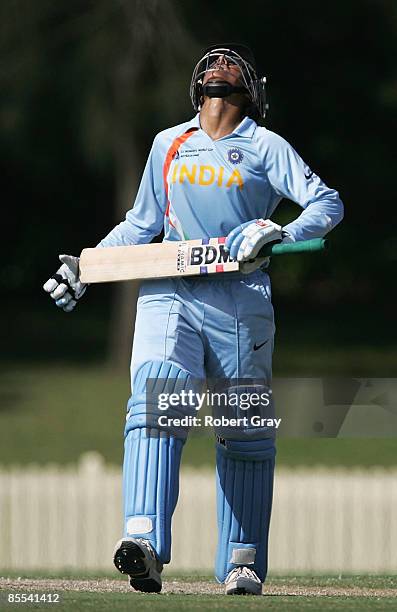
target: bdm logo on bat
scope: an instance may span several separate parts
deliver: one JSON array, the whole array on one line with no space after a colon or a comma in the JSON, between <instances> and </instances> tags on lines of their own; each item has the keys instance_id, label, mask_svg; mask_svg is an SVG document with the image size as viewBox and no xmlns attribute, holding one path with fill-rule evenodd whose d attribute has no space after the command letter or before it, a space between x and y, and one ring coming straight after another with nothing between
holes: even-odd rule
<instances>
[{"instance_id":1,"label":"bdm logo on bat","mask_svg":"<svg viewBox=\"0 0 397 612\"><path fill-rule=\"evenodd\" d=\"M228 252L225 248L224 244L220 244L216 246L210 245L197 246L191 247L190 252L190 256L189 265L209 265L214 263L219 264L225 263L233 261Z\"/></svg>"},{"instance_id":2,"label":"bdm logo on bat","mask_svg":"<svg viewBox=\"0 0 397 612\"><path fill-rule=\"evenodd\" d=\"M228 251L226 251L224 244L212 245L206 245L190 246L186 243L181 243L178 245L177 260L177 270L182 273L185 272L188 266L205 266L213 264L222 264L233 261Z\"/></svg>"}]
</instances>

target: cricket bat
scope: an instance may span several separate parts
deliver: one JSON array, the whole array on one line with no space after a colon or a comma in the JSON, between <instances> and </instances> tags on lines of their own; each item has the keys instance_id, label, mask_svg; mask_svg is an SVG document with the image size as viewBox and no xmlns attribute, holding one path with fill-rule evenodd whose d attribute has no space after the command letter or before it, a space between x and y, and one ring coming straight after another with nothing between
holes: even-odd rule
<instances>
[{"instance_id":1,"label":"cricket bat","mask_svg":"<svg viewBox=\"0 0 397 612\"><path fill-rule=\"evenodd\" d=\"M99 248L87 248L82 251L80 258L80 280L84 283L93 283L123 281L136 279L207 275L239 271L239 263L231 258L225 247L225 237L175 242L168 242L140 245ZM320 251L326 248L326 240L320 238L288 244L273 244L265 245L259 253L258 257L270 256L291 253L299 253L315 251Z\"/></svg>"}]
</instances>

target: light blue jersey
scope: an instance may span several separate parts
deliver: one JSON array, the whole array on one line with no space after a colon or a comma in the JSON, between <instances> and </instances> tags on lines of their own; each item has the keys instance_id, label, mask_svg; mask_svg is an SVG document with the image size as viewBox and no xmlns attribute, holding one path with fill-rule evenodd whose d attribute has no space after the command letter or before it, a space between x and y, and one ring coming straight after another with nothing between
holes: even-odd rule
<instances>
[{"instance_id":1,"label":"light blue jersey","mask_svg":"<svg viewBox=\"0 0 397 612\"><path fill-rule=\"evenodd\" d=\"M247 116L231 134L214 141L200 127L199 114L190 121L160 132L155 138L143 175L134 207L127 212L126 219L112 230L98 246L112 246L147 243L164 229L164 239L168 241L225 236L236 226L256 218L270 218L283 197L287 198L299 204L304 210L298 218L284 228L296 241L325 236L343 217L343 205L336 190L326 186L283 138L263 127L259 126Z\"/></svg>"}]
</instances>

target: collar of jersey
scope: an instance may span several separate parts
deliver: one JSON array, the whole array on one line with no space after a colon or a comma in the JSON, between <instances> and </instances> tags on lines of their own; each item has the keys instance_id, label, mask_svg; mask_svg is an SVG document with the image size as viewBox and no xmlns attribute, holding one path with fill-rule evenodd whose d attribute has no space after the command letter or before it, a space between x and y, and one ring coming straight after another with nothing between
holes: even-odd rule
<instances>
[{"instance_id":1,"label":"collar of jersey","mask_svg":"<svg viewBox=\"0 0 397 612\"><path fill-rule=\"evenodd\" d=\"M235 129L232 133L218 140L227 139L234 135L237 136L249 138L252 138L253 135L257 126L256 122L250 118L246 116L241 122ZM192 128L190 127L201 129L200 120L200 113L197 113L195 117L187 124L187 129Z\"/></svg>"}]
</instances>

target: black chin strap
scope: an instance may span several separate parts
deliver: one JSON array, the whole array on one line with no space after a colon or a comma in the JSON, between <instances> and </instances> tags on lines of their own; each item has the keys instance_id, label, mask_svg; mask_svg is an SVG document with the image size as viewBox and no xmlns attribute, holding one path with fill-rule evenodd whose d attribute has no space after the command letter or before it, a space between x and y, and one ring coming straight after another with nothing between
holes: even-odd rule
<instances>
[{"instance_id":1,"label":"black chin strap","mask_svg":"<svg viewBox=\"0 0 397 612\"><path fill-rule=\"evenodd\" d=\"M213 80L206 83L202 88L203 95L212 98L221 98L226 97L234 93L247 93L247 88L239 86L241 87L234 86L224 81L217 81Z\"/></svg>"}]
</instances>

